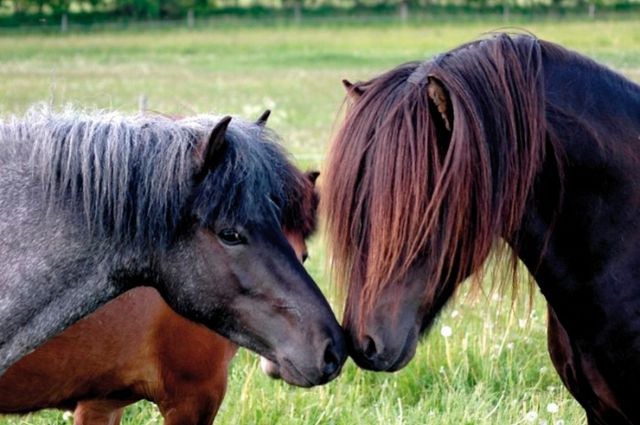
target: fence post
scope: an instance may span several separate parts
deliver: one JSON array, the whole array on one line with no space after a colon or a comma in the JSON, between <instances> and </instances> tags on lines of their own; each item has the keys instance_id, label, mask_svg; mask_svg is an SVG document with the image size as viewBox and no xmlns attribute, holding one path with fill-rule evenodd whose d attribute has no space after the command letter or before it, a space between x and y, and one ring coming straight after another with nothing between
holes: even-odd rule
<instances>
[{"instance_id":1,"label":"fence post","mask_svg":"<svg viewBox=\"0 0 640 425\"><path fill-rule=\"evenodd\" d=\"M503 22L509 22L510 16L510 9L509 5L506 0L503 4Z\"/></svg>"},{"instance_id":2,"label":"fence post","mask_svg":"<svg viewBox=\"0 0 640 425\"><path fill-rule=\"evenodd\" d=\"M148 110L148 99L146 95L142 93L139 97L138 102L138 107L139 113L146 113Z\"/></svg>"},{"instance_id":3,"label":"fence post","mask_svg":"<svg viewBox=\"0 0 640 425\"><path fill-rule=\"evenodd\" d=\"M302 0L294 0L293 6L294 12L294 21L296 24L300 24L302 20Z\"/></svg>"},{"instance_id":4,"label":"fence post","mask_svg":"<svg viewBox=\"0 0 640 425\"><path fill-rule=\"evenodd\" d=\"M401 0L401 1L398 8L399 18L402 23L408 22L407 21L409 17L409 12L408 1L406 0Z\"/></svg>"},{"instance_id":5,"label":"fence post","mask_svg":"<svg viewBox=\"0 0 640 425\"><path fill-rule=\"evenodd\" d=\"M193 28L195 24L195 21L194 12L193 8L190 8L187 13L187 24L189 28Z\"/></svg>"},{"instance_id":6,"label":"fence post","mask_svg":"<svg viewBox=\"0 0 640 425\"><path fill-rule=\"evenodd\" d=\"M61 18L61 32L65 33L66 32L68 31L68 17L67 13L64 13Z\"/></svg>"}]
</instances>

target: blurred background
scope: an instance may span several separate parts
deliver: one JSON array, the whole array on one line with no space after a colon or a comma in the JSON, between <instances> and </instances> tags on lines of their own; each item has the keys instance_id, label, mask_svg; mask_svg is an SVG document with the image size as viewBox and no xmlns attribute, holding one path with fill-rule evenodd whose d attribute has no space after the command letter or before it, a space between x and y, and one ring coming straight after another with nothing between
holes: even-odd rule
<instances>
[{"instance_id":1,"label":"blurred background","mask_svg":"<svg viewBox=\"0 0 640 425\"><path fill-rule=\"evenodd\" d=\"M640 1L636 0L0 0L0 26L32 25L51 26L59 25L62 31L68 30L70 26L117 23L127 25L141 20L150 21L172 21L183 20L187 26L193 27L201 20L214 17L228 17L293 19L297 23L309 18L328 18L365 16L369 18L396 15L403 22L416 16L453 15L476 15L481 16L501 14L506 21L513 15L533 17L547 16L585 15L593 19L596 15L628 13L639 9Z\"/></svg>"},{"instance_id":2,"label":"blurred background","mask_svg":"<svg viewBox=\"0 0 640 425\"><path fill-rule=\"evenodd\" d=\"M58 107L70 103L83 108L114 109L134 113L141 109L179 115L212 112L238 115L254 120L267 108L273 111L269 124L281 137L300 167L320 169L333 131L340 120L344 94L340 79L364 80L405 61L425 59L496 29L522 29L581 52L640 82L640 0L354 0L0 0L0 115L21 114L34 102L48 102ZM485 291L470 297L465 284L453 303L440 316L409 367L392 375L363 372L349 361L342 376L326 386L303 391L269 379L260 372L257 356L243 350L234 360L228 392L216 424L515 424L564 425L585 423L583 412L563 388L548 358L546 346L546 311L543 299L535 291L530 303L525 281L517 294L490 289L500 274L486 281ZM325 245L321 234L311 242L308 267L339 313L341 305L327 275ZM22 417L0 415L0 424L64 424L71 420L61 412L49 411ZM155 406L142 402L127 409L124 423L140 425L162 423Z\"/></svg>"}]
</instances>

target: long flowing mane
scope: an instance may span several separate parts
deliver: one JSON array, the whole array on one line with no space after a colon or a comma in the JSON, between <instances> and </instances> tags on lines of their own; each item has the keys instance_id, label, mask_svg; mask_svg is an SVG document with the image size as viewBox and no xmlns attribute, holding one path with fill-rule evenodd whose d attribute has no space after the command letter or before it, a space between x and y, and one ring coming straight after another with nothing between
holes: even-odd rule
<instances>
[{"instance_id":1,"label":"long flowing mane","mask_svg":"<svg viewBox=\"0 0 640 425\"><path fill-rule=\"evenodd\" d=\"M194 179L201 162L199 151L221 116L201 115L177 120L157 114L149 114L129 116L113 112L85 112L69 108L57 113L42 105L33 107L22 117L10 117L0 124L0 164L20 167L40 182L50 208L73 208L81 213L88 230L95 235L111 237L120 242L151 246L164 246L173 239L188 206L190 216L207 223L220 218L234 222L245 222L261 215L271 215L279 222L290 197L304 193L305 177L293 166L277 143L278 139L274 133L256 124L233 119L226 133L227 147L219 164L199 183Z\"/></svg>"},{"instance_id":2,"label":"long flowing mane","mask_svg":"<svg viewBox=\"0 0 640 425\"><path fill-rule=\"evenodd\" d=\"M429 274L425 279L425 297L433 298L444 281L459 281L481 268L497 239L515 237L536 175L543 161L548 137L545 113L541 42L530 36L499 35L462 46L431 61L407 63L371 80L355 85L361 95L347 110L345 119L330 149L322 200L334 270L338 283L348 286L348 292L360 293L361 314L367 311L382 289L403 276L417 257L427 257ZM446 90L450 103L448 113L452 116L451 131L447 129L437 108L427 94L428 79L437 79Z\"/></svg>"}]
</instances>

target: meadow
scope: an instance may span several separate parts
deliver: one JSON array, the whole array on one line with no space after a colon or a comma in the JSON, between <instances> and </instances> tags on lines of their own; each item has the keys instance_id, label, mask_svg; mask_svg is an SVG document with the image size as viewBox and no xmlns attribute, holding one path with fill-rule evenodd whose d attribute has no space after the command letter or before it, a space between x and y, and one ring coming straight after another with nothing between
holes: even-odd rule
<instances>
[{"instance_id":1,"label":"meadow","mask_svg":"<svg viewBox=\"0 0 640 425\"><path fill-rule=\"evenodd\" d=\"M143 98L150 110L183 115L201 112L231 113L255 120L265 108L274 110L270 123L302 168L322 168L324 154L339 118L344 95L340 79L363 80L404 61L426 58L502 26L501 21L468 22L359 23L355 25L323 23L314 26L215 24L190 29L173 27L134 31L71 32L62 36L0 32L0 114L23 113L34 102L47 101L59 106L69 103L88 108L103 108L134 112ZM418 349L416 357L408 367L392 375L359 371L350 360L339 378L326 386L304 390L271 380L260 372L257 356L242 349L233 364L227 396L216 424L436 424L440 425L513 424L564 425L584 423L584 415L557 378L546 351L546 309L543 298L535 291L530 306L525 275L517 295L490 289L493 282L485 282L484 290L469 296L469 285L464 285L453 303L446 308ZM547 21L522 23L517 26L591 56L640 83L640 18L621 21ZM326 253L321 234L311 242L308 269L340 312L340 304L326 270ZM69 423L70 418L55 410L21 417L0 417L0 425ZM139 425L162 423L155 406L143 401L127 409L124 424Z\"/></svg>"}]
</instances>

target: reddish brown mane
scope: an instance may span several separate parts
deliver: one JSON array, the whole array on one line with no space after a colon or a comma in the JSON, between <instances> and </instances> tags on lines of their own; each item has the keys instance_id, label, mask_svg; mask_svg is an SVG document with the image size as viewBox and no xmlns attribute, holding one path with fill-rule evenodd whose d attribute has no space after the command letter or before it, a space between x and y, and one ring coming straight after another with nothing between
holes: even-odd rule
<instances>
[{"instance_id":1,"label":"reddish brown mane","mask_svg":"<svg viewBox=\"0 0 640 425\"><path fill-rule=\"evenodd\" d=\"M364 93L349 109L330 150L322 199L337 283L347 286L349 293L359 293L360 312L365 315L381 290L405 274L413 261L422 255L427 257L430 273L425 279L425 298L432 299L443 281L460 281L471 273L480 270L498 237L515 238L533 182L545 155L546 126L540 43L534 37L501 35L490 39L465 45L429 63L407 63L356 87ZM446 88L452 120L452 131L448 132L436 108L427 95L427 77L436 79ZM422 73L420 81L412 81Z\"/></svg>"},{"instance_id":2,"label":"reddish brown mane","mask_svg":"<svg viewBox=\"0 0 640 425\"><path fill-rule=\"evenodd\" d=\"M305 240L315 232L317 225L317 212L319 201L319 196L314 183L319 173L311 171L300 176L299 184L296 188L292 188L288 196L288 200L282 213L282 223L285 230L301 233Z\"/></svg>"}]
</instances>

